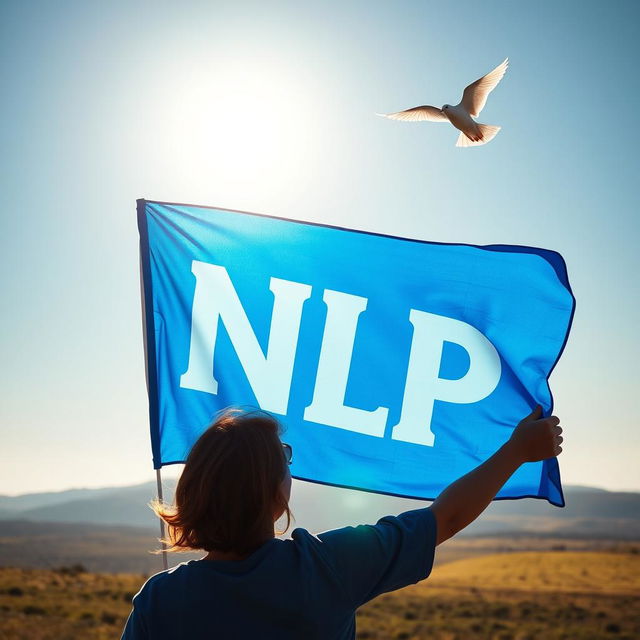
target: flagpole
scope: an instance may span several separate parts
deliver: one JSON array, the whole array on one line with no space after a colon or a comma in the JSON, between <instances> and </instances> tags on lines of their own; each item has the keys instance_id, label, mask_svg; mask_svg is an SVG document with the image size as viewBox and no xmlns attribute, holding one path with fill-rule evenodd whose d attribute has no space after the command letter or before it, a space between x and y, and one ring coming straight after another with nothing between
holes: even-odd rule
<instances>
[{"instance_id":1,"label":"flagpole","mask_svg":"<svg viewBox=\"0 0 640 640\"><path fill-rule=\"evenodd\" d=\"M147 242L146 237L146 223L142 226L140 221L144 219L145 203L145 199L138 199L136 203L136 207L139 229L141 234L139 259L141 300L142 323L146 386L149 397L152 449L154 452L154 464L155 462L155 453L153 433L153 429L155 424L154 417L154 402L152 398L152 390L155 394L156 390L150 386L149 373L149 355L154 356L154 352L148 350L147 339L155 334L152 323L149 331L147 331L147 318L145 282L145 267L143 255L144 251L144 247ZM164 542L166 534L164 520L160 518L160 526L162 550L163 566L164 570L168 570L167 544ZM161 471L159 467L156 470L157 492L157 498L159 502L163 502L163 495L161 475ZM148 243L145 250L148 252ZM155 356L153 360L155 368ZM155 385L155 376L153 379Z\"/></svg>"},{"instance_id":2,"label":"flagpole","mask_svg":"<svg viewBox=\"0 0 640 640\"><path fill-rule=\"evenodd\" d=\"M166 535L165 528L165 524L164 520L160 517L160 525L161 539L162 549L163 569L167 571L168 567L167 546L164 540ZM163 502L163 494L161 476L161 470L156 468L157 492L157 497L159 502Z\"/></svg>"}]
</instances>

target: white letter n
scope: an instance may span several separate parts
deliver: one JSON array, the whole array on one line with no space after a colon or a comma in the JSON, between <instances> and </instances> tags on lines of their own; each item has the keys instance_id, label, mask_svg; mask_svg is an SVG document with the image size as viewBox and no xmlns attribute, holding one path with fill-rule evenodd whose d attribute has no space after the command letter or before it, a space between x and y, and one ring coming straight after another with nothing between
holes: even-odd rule
<instances>
[{"instance_id":1,"label":"white letter n","mask_svg":"<svg viewBox=\"0 0 640 640\"><path fill-rule=\"evenodd\" d=\"M216 394L218 390L218 383L215 377L213 364L219 319L223 322L260 408L280 414L286 415L303 305L311 294L311 286L281 279L271 278L269 287L274 296L274 301L266 357L261 348L226 269L220 266L193 260L192 272L196 278L196 283L193 304L188 370L180 378L180 387Z\"/></svg>"}]
</instances>

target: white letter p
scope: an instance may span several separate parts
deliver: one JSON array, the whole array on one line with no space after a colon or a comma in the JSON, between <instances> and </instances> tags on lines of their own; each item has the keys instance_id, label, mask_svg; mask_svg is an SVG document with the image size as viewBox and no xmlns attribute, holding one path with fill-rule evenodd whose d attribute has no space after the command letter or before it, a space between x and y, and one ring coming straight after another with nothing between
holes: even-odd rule
<instances>
[{"instance_id":1,"label":"white letter p","mask_svg":"<svg viewBox=\"0 0 640 640\"><path fill-rule=\"evenodd\" d=\"M483 334L472 326L462 321L417 310L410 310L410 322L415 326L409 360L402 411L400 421L393 429L393 439L429 446L434 446L434 435L430 428L435 400L464 404L478 402L492 393L500 380L501 372L500 358L495 348ZM469 371L461 378L456 380L439 378L443 345L445 341L458 344L466 350L470 359Z\"/></svg>"}]
</instances>

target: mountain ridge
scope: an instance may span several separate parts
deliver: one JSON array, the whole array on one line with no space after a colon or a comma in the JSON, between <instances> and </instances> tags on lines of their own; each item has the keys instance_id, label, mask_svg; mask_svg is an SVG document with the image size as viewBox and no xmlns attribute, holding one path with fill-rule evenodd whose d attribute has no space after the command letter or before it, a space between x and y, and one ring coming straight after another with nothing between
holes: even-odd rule
<instances>
[{"instance_id":1,"label":"mountain ridge","mask_svg":"<svg viewBox=\"0 0 640 640\"><path fill-rule=\"evenodd\" d=\"M616 492L595 488L567 485L564 489L567 500L566 508L553 507L543 500L527 499L494 501L480 518L464 531L465 535L524 533L602 537L611 536L623 539L640 539L640 492ZM0 497L0 521L19 520L35 522L84 523L96 525L131 526L157 530L158 521L147 505L156 495L156 482L148 482L120 487L105 487L94 489L73 489L65 491ZM380 517L427 506L429 502L337 488L294 480L291 504L297 525L315 532L352 524L376 522ZM166 501L171 502L176 479L167 479L163 484Z\"/></svg>"}]
</instances>

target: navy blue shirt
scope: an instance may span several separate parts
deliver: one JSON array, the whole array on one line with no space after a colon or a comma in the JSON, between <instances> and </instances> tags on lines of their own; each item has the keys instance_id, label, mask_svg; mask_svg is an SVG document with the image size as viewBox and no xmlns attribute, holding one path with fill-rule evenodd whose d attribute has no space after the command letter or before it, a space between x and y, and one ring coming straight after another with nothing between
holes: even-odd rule
<instances>
[{"instance_id":1,"label":"navy blue shirt","mask_svg":"<svg viewBox=\"0 0 640 640\"><path fill-rule=\"evenodd\" d=\"M351 640L355 638L355 612L358 607L380 594L398 589L426 578L431 571L436 541L436 521L430 509L424 508L382 518L377 524L341 528L314 535L301 528L294 529L291 540L272 539L242 561L190 561L151 577L133 599L133 608L122 636L123 640L277 639L282 640Z\"/></svg>"}]
</instances>

